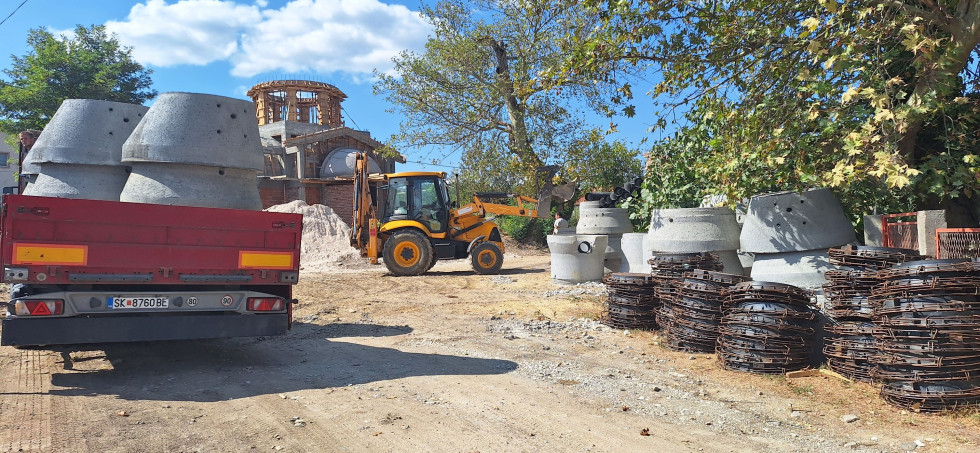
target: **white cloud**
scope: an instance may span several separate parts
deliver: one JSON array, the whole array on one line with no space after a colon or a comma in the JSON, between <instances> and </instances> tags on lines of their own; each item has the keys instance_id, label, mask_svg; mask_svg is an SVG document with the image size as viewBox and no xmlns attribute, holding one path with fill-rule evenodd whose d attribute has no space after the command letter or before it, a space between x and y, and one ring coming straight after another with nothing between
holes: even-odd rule
<instances>
[{"instance_id":1,"label":"white cloud","mask_svg":"<svg viewBox=\"0 0 980 453\"><path fill-rule=\"evenodd\" d=\"M431 29L418 14L401 5L389 5L376 0L294 0L277 9L267 8L268 0L254 0L250 5L218 0L183 0L168 4L166 0L148 0L133 7L125 21L108 21L107 28L118 35L121 43L132 47L134 58L143 63L154 66L202 65L221 60L229 60L234 76L248 77L271 72L296 72L345 73L356 79L362 79L373 70L388 71L391 67L391 58L404 49L421 50Z\"/></svg>"}]
</instances>

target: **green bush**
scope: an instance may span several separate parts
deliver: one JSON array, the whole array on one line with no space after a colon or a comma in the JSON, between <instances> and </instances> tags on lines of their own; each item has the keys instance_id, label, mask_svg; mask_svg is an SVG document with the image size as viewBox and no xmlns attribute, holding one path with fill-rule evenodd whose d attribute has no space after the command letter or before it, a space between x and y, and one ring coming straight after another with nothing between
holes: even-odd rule
<instances>
[{"instance_id":1,"label":"green bush","mask_svg":"<svg viewBox=\"0 0 980 453\"><path fill-rule=\"evenodd\" d=\"M510 237L519 243L539 246L546 245L546 236L551 233L551 224L550 219L542 219L514 216L500 216L496 220L501 229L502 233Z\"/></svg>"}]
</instances>

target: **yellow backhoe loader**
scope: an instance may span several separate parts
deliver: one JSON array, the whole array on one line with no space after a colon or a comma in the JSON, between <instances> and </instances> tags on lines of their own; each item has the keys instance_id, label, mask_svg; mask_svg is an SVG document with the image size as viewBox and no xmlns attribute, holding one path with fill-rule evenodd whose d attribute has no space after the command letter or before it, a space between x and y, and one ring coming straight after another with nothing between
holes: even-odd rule
<instances>
[{"instance_id":1,"label":"yellow backhoe loader","mask_svg":"<svg viewBox=\"0 0 980 453\"><path fill-rule=\"evenodd\" d=\"M405 172L370 176L366 154L359 153L356 160L354 179L353 219L350 243L375 265L380 255L389 272L399 276L421 275L432 268L439 259L461 259L469 257L475 271L482 274L496 274L503 263L504 246L498 224L492 219L499 215L510 215L545 218L549 217L552 194L567 201L574 190L574 185L566 185L554 190L550 182L555 169L551 168L538 199L503 193L480 193L475 195L472 202L454 209L451 205L444 172ZM509 197L516 200L516 206L485 202Z\"/></svg>"}]
</instances>

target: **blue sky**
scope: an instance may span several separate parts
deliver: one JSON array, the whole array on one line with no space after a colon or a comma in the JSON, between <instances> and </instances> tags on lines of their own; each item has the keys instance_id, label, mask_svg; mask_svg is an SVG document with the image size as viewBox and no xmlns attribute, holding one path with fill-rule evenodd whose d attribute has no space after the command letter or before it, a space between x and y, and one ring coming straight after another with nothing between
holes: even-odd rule
<instances>
[{"instance_id":1,"label":"blue sky","mask_svg":"<svg viewBox=\"0 0 980 453\"><path fill-rule=\"evenodd\" d=\"M402 50L422 50L430 28L418 15L420 0L129 0L28 0L0 26L0 69L9 67L11 55L21 56L27 52L26 39L29 28L44 28L55 33L72 30L76 25L104 25L132 50L135 59L153 71L154 89L160 92L179 91L205 93L247 99L246 91L258 82L282 79L304 79L334 84L348 96L343 104L345 125L368 132L381 142L397 131L400 117L386 111L389 107L383 98L372 95L372 70L390 71L392 57ZM411 163L398 169L452 171L450 167L429 165L432 159L450 154L441 164L455 165L453 150L422 150L400 149ZM636 144L646 135L646 130L655 118L643 118L642 99L638 99L640 106L638 119L615 119L620 132L609 137ZM25 0L2 0L0 4L0 21L14 10ZM609 119L595 118L595 126L608 127Z\"/></svg>"}]
</instances>

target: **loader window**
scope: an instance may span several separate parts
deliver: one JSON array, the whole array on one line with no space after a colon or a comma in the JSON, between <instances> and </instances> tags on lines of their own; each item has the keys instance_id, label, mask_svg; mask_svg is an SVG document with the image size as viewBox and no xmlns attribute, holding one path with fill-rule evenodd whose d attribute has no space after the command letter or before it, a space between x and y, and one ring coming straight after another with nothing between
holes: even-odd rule
<instances>
[{"instance_id":1,"label":"loader window","mask_svg":"<svg viewBox=\"0 0 980 453\"><path fill-rule=\"evenodd\" d=\"M440 184L438 180L428 179L416 181L416 192L421 206L420 215L420 220L427 225L432 232L442 232L446 230L448 215L448 209L446 208L445 199L444 186Z\"/></svg>"},{"instance_id":2,"label":"loader window","mask_svg":"<svg viewBox=\"0 0 980 453\"><path fill-rule=\"evenodd\" d=\"M388 183L387 195L384 210L383 221L398 220L404 220L409 218L409 208L408 203L409 199L408 192L409 187L406 180L402 179L393 179Z\"/></svg>"}]
</instances>

